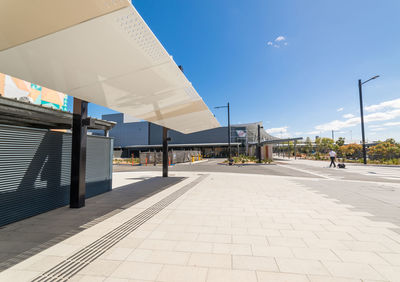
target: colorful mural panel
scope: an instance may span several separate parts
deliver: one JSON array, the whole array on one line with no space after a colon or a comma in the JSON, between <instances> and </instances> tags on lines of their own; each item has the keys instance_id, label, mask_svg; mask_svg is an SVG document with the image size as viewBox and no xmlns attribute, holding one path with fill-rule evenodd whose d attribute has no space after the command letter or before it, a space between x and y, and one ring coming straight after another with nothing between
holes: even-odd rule
<instances>
[{"instance_id":1,"label":"colorful mural panel","mask_svg":"<svg viewBox=\"0 0 400 282\"><path fill-rule=\"evenodd\" d=\"M28 101L34 104L42 105L48 107L65 111L67 110L67 105L68 97L66 94L49 89L5 74L0 73L0 96L22 100Z\"/></svg>"}]
</instances>

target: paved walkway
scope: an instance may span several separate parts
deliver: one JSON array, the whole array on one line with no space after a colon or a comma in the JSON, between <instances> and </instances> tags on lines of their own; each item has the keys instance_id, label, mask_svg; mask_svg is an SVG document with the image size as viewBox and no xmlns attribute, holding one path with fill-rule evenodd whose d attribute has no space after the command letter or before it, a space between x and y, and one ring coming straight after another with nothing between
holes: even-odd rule
<instances>
[{"instance_id":1,"label":"paved walkway","mask_svg":"<svg viewBox=\"0 0 400 282\"><path fill-rule=\"evenodd\" d=\"M361 177L360 180L369 181L376 181L395 182L400 183L400 166L386 166L370 165L366 165L351 163L346 163L346 169L329 168L330 161L319 161L299 159L296 160L292 158L293 159L281 159L276 162L286 165L290 168L292 166L306 169L308 172L313 171L323 176L330 177L338 176L342 175L342 178L353 175L358 175Z\"/></svg>"},{"instance_id":2,"label":"paved walkway","mask_svg":"<svg viewBox=\"0 0 400 282\"><path fill-rule=\"evenodd\" d=\"M0 272L78 233L117 213L168 187L181 181L181 178L168 177L168 178L154 177L154 174L141 174L120 179L117 177L113 188L119 188L86 200L86 206L81 209L71 209L67 206L63 207L32 217L5 226L0 228Z\"/></svg>"},{"instance_id":3,"label":"paved walkway","mask_svg":"<svg viewBox=\"0 0 400 282\"><path fill-rule=\"evenodd\" d=\"M187 179L148 198L1 273L0 281L29 281L36 278L67 278L72 275L70 281L400 281L400 235L390 229L400 227L390 222L372 220L367 212L354 211L350 206L328 197L302 183L301 178L243 174L174 172L175 176L183 176ZM129 172L116 174L114 178L122 183L130 178L148 177L150 172ZM68 269L78 265L87 265L82 269ZM329 181L316 178L315 181Z\"/></svg>"}]
</instances>

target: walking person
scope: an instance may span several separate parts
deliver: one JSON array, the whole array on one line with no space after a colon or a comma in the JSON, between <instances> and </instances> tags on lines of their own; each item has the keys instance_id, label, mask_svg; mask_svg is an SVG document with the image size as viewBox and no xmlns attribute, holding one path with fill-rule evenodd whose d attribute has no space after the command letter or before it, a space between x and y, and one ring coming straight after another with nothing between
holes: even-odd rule
<instances>
[{"instance_id":1,"label":"walking person","mask_svg":"<svg viewBox=\"0 0 400 282\"><path fill-rule=\"evenodd\" d=\"M331 151L329 153L330 158L331 162L329 167L331 168L332 164L333 164L336 169L335 159L336 157L336 153L332 148Z\"/></svg>"}]
</instances>

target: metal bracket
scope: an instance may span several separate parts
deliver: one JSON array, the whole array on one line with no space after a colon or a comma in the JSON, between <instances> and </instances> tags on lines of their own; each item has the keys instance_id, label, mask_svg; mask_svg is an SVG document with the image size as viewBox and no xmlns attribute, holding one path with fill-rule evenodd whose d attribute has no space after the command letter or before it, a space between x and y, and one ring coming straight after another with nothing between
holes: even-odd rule
<instances>
[{"instance_id":1,"label":"metal bracket","mask_svg":"<svg viewBox=\"0 0 400 282\"><path fill-rule=\"evenodd\" d=\"M89 117L87 118L82 120L82 124L83 126L94 127L95 125L95 120Z\"/></svg>"}]
</instances>

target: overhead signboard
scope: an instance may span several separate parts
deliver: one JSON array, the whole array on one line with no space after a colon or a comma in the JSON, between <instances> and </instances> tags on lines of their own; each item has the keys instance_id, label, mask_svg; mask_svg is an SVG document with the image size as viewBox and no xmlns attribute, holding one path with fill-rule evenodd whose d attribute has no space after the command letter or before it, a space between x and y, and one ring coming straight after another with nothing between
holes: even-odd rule
<instances>
[{"instance_id":1,"label":"overhead signboard","mask_svg":"<svg viewBox=\"0 0 400 282\"><path fill-rule=\"evenodd\" d=\"M220 125L194 88L128 0L41 0L31 1L1 0L0 5L0 72L88 101L105 107L185 133L193 132L217 127ZM38 20L37 14L40 11L45 11Z\"/></svg>"}]
</instances>

